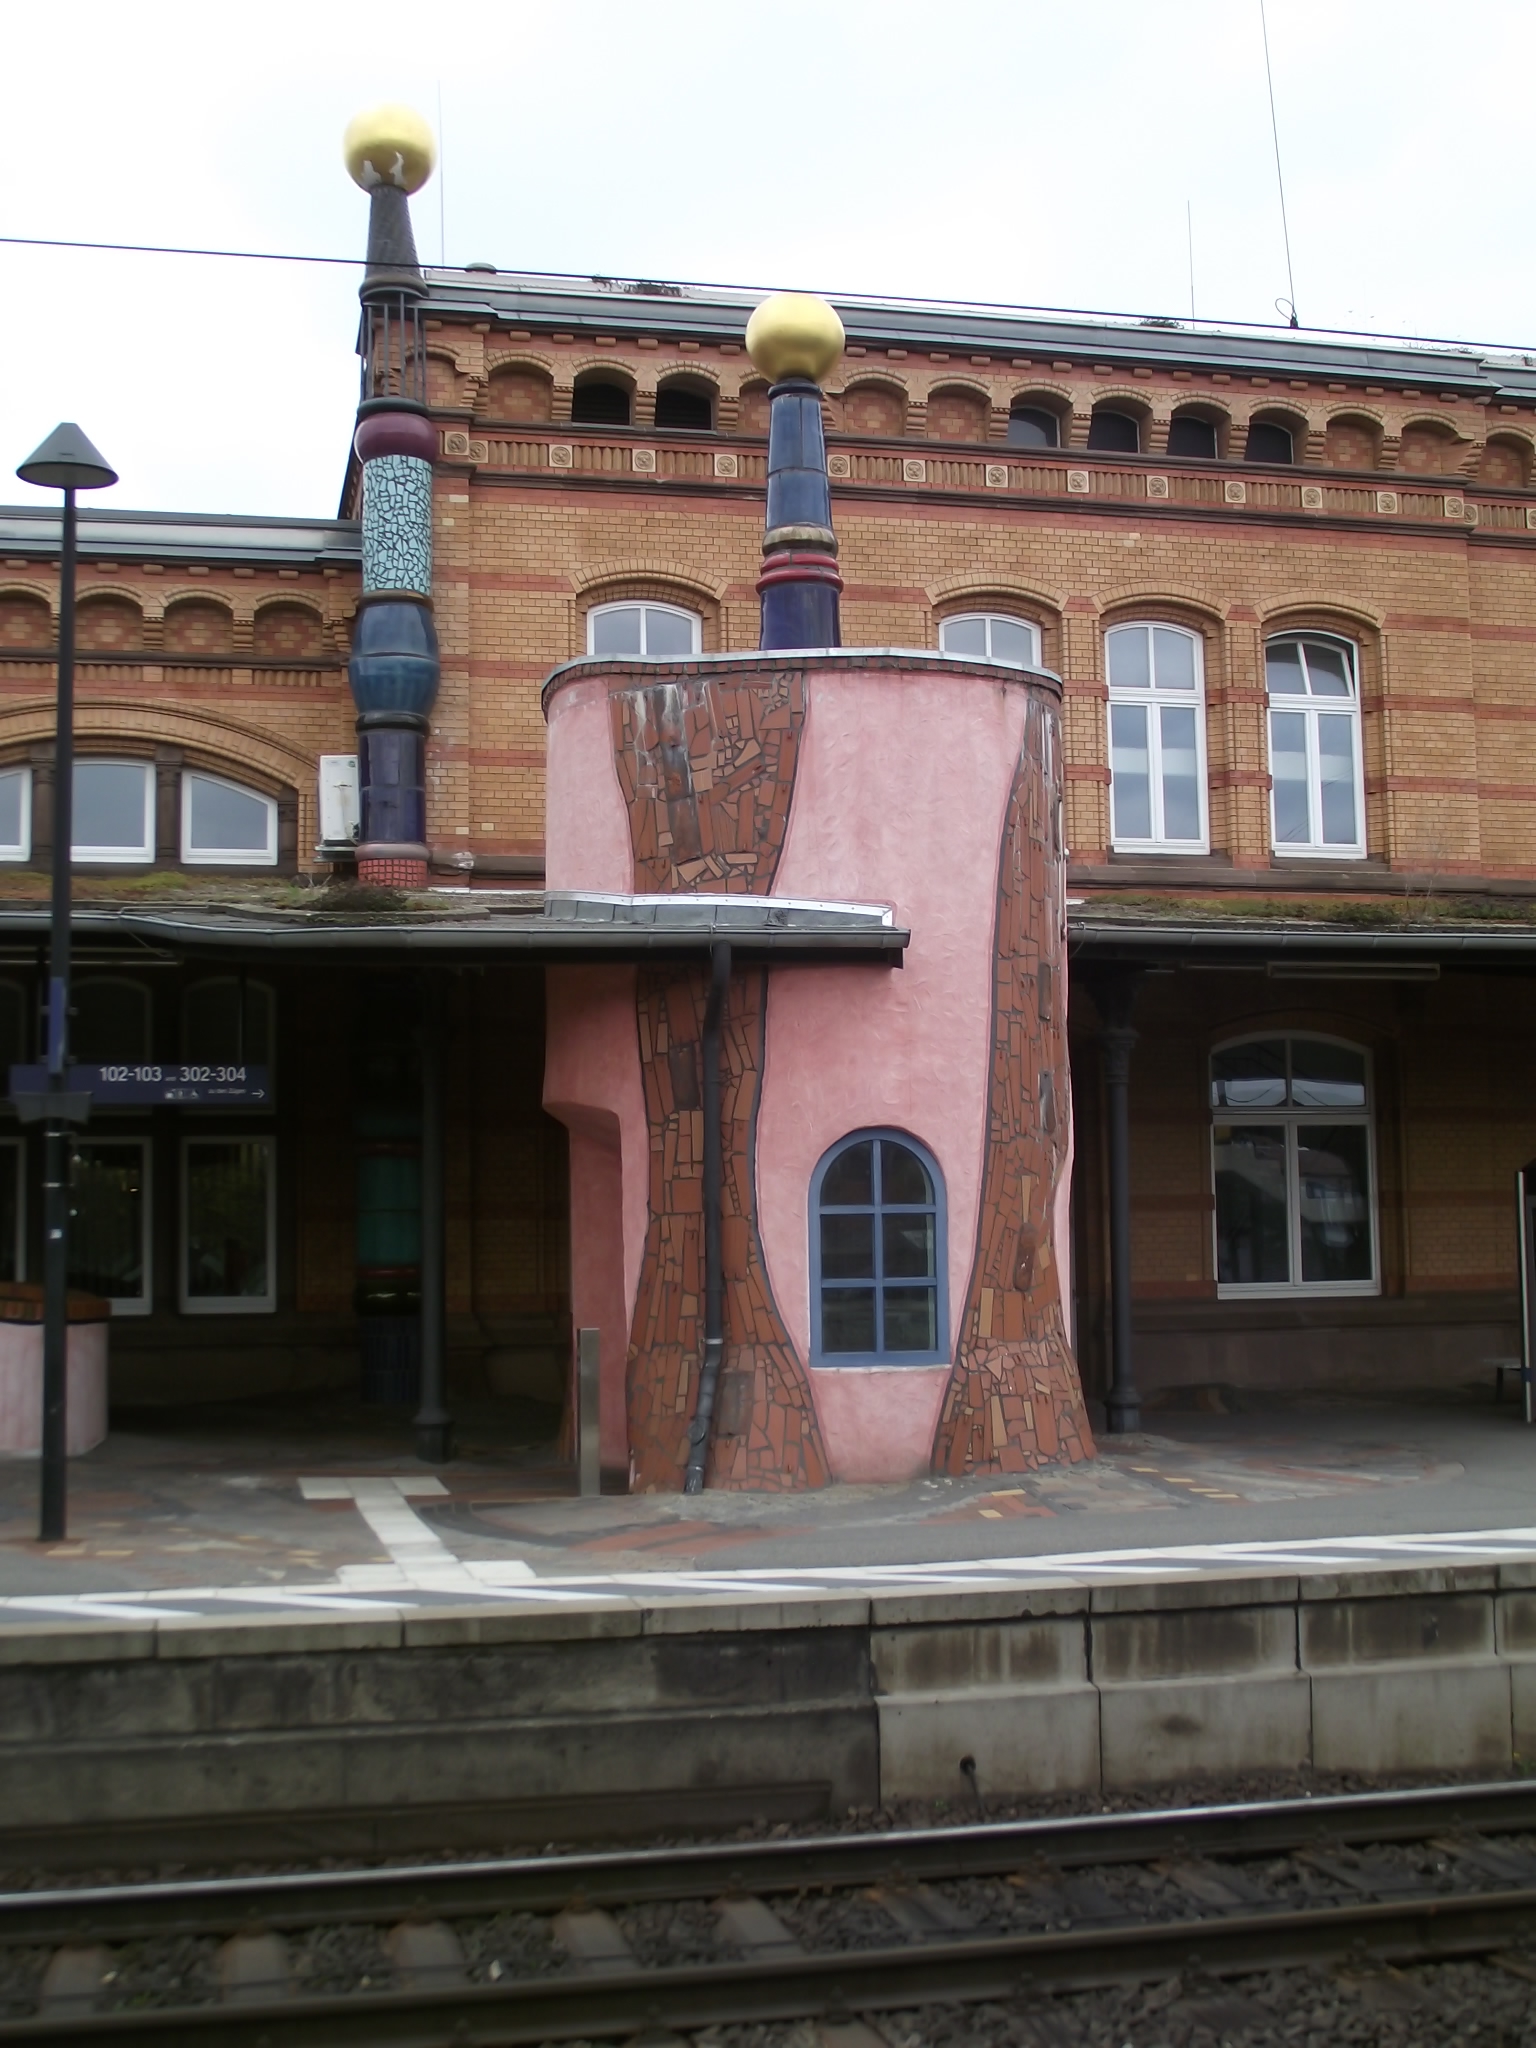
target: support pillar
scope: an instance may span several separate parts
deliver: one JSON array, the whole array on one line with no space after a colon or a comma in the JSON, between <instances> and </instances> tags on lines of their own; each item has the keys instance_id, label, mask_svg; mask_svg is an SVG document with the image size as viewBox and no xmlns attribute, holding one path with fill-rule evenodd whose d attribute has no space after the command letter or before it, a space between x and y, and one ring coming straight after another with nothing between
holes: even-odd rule
<instances>
[{"instance_id":1,"label":"support pillar","mask_svg":"<svg viewBox=\"0 0 1536 2048\"><path fill-rule=\"evenodd\" d=\"M1091 988L1103 1022L1100 1040L1108 1100L1110 1264L1111 1280L1111 1382L1105 1399L1109 1433L1133 1433L1141 1428L1141 1402L1134 1375L1132 1319L1129 1089L1131 1053L1139 1035L1129 1023L1142 970L1133 967L1092 977Z\"/></svg>"},{"instance_id":2,"label":"support pillar","mask_svg":"<svg viewBox=\"0 0 1536 2048\"><path fill-rule=\"evenodd\" d=\"M416 1454L424 1462L443 1463L453 1457L452 1420L446 1406L446 1159L444 1100L444 992L440 974L429 974L424 987L421 1039L421 1224L420 1273L421 1359L420 1406L414 1420Z\"/></svg>"}]
</instances>

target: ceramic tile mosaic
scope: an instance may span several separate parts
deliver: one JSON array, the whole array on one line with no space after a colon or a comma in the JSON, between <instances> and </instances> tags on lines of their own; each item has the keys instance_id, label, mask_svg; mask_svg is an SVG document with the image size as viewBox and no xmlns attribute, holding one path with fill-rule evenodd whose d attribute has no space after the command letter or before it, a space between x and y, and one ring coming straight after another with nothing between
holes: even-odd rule
<instances>
[{"instance_id":1,"label":"ceramic tile mosaic","mask_svg":"<svg viewBox=\"0 0 1536 2048\"><path fill-rule=\"evenodd\" d=\"M414 456L380 455L364 464L362 502L363 591L402 590L430 598L432 592L432 465Z\"/></svg>"}]
</instances>

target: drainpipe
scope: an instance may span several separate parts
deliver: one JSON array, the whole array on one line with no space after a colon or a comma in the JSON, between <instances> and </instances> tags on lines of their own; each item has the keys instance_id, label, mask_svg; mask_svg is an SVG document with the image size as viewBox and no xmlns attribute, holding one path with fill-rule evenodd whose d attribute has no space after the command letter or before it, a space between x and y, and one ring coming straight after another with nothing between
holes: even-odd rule
<instances>
[{"instance_id":1,"label":"drainpipe","mask_svg":"<svg viewBox=\"0 0 1536 2048\"><path fill-rule=\"evenodd\" d=\"M420 1269L421 1368L418 1411L413 1422L417 1458L430 1463L444 1463L454 1456L452 1419L446 1407L446 1290L444 1044L445 992L441 974L428 974L423 991L423 1023L420 1036L422 1089L421 1142L421 1236Z\"/></svg>"},{"instance_id":2,"label":"drainpipe","mask_svg":"<svg viewBox=\"0 0 1536 2048\"><path fill-rule=\"evenodd\" d=\"M704 1151L702 1166L702 1199L705 1278L704 1343L696 1409L689 1431L689 1453L684 1486L686 1495L703 1492L723 1348L722 1195L723 1163L720 1035L731 973L731 946L722 940L711 947L711 980L702 1036Z\"/></svg>"},{"instance_id":3,"label":"drainpipe","mask_svg":"<svg viewBox=\"0 0 1536 2048\"><path fill-rule=\"evenodd\" d=\"M1105 1402L1110 1433L1132 1433L1141 1428L1141 1402L1134 1378L1132 1345L1129 1085L1131 1053L1139 1035L1129 1023L1141 972L1134 968L1093 978L1092 989L1102 1019L1101 1044L1108 1095L1111 1299L1112 1303L1112 1378Z\"/></svg>"}]
</instances>

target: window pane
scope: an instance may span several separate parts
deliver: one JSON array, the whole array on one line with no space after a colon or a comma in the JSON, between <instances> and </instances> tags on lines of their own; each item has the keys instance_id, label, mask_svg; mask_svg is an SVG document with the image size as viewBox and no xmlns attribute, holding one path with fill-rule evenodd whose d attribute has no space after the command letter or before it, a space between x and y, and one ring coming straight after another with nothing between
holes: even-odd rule
<instances>
[{"instance_id":1,"label":"window pane","mask_svg":"<svg viewBox=\"0 0 1536 2048\"><path fill-rule=\"evenodd\" d=\"M148 992L139 984L111 979L81 981L73 990L69 1037L71 1057L88 1064L146 1060L150 1055Z\"/></svg>"},{"instance_id":2,"label":"window pane","mask_svg":"<svg viewBox=\"0 0 1536 2048\"><path fill-rule=\"evenodd\" d=\"M822 1292L822 1349L824 1353L873 1353L876 1346L875 1313L875 1289L869 1288L825 1288Z\"/></svg>"},{"instance_id":3,"label":"window pane","mask_svg":"<svg viewBox=\"0 0 1536 2048\"><path fill-rule=\"evenodd\" d=\"M1218 1050L1212 1057L1212 1106L1234 1108L1282 1107L1286 1101L1286 1042L1282 1039L1254 1041Z\"/></svg>"},{"instance_id":4,"label":"window pane","mask_svg":"<svg viewBox=\"0 0 1536 2048\"><path fill-rule=\"evenodd\" d=\"M1317 717L1320 774L1323 843L1333 845L1355 845L1359 838L1355 793L1354 760L1354 722L1352 717L1326 713Z\"/></svg>"},{"instance_id":5,"label":"window pane","mask_svg":"<svg viewBox=\"0 0 1536 2048\"><path fill-rule=\"evenodd\" d=\"M139 1143L81 1142L74 1151L71 1189L69 1285L110 1299L142 1299L145 1292L143 1258L145 1186L144 1153Z\"/></svg>"},{"instance_id":6,"label":"window pane","mask_svg":"<svg viewBox=\"0 0 1536 2048\"><path fill-rule=\"evenodd\" d=\"M1167 452L1172 457L1203 459L1215 458L1217 451L1217 435L1214 423L1196 416L1175 416L1170 425Z\"/></svg>"},{"instance_id":7,"label":"window pane","mask_svg":"<svg viewBox=\"0 0 1536 2048\"><path fill-rule=\"evenodd\" d=\"M1366 1098L1366 1056L1348 1048L1310 1039L1295 1039L1291 1045L1292 1099L1298 1107L1365 1107Z\"/></svg>"},{"instance_id":8,"label":"window pane","mask_svg":"<svg viewBox=\"0 0 1536 2048\"><path fill-rule=\"evenodd\" d=\"M694 651L693 619L679 613L648 607L645 616L645 653L651 657L689 657Z\"/></svg>"},{"instance_id":9,"label":"window pane","mask_svg":"<svg viewBox=\"0 0 1536 2048\"><path fill-rule=\"evenodd\" d=\"M873 1214L824 1214L820 1218L821 1240L821 1271L825 1279L872 1278L874 1274Z\"/></svg>"},{"instance_id":10,"label":"window pane","mask_svg":"<svg viewBox=\"0 0 1536 2048\"><path fill-rule=\"evenodd\" d=\"M991 657L996 662L1028 667L1033 662L1033 640L1029 628L1019 622L1007 618L995 617L990 621Z\"/></svg>"},{"instance_id":11,"label":"window pane","mask_svg":"<svg viewBox=\"0 0 1536 2048\"><path fill-rule=\"evenodd\" d=\"M1171 841L1198 841L1200 837L1199 775L1196 745L1196 716L1194 708L1163 706L1160 713L1161 764L1164 837Z\"/></svg>"},{"instance_id":12,"label":"window pane","mask_svg":"<svg viewBox=\"0 0 1536 2048\"><path fill-rule=\"evenodd\" d=\"M1008 444L1014 446L1055 448L1058 444L1058 430L1056 418L1044 410L1019 406L1010 412L1007 435Z\"/></svg>"},{"instance_id":13,"label":"window pane","mask_svg":"<svg viewBox=\"0 0 1536 2048\"><path fill-rule=\"evenodd\" d=\"M886 1139L882 1144L881 1171L882 1175L881 1198L885 1204L933 1204L934 1197L930 1176L921 1159L910 1148Z\"/></svg>"},{"instance_id":14,"label":"window pane","mask_svg":"<svg viewBox=\"0 0 1536 2048\"><path fill-rule=\"evenodd\" d=\"M969 616L944 621L941 635L942 651L957 656L985 659L987 654L986 622L982 617Z\"/></svg>"},{"instance_id":15,"label":"window pane","mask_svg":"<svg viewBox=\"0 0 1536 2048\"><path fill-rule=\"evenodd\" d=\"M1328 1126L1302 1123L1297 1128L1302 1280L1320 1282L1369 1281L1372 1277L1369 1199L1368 1131L1363 1124Z\"/></svg>"},{"instance_id":16,"label":"window pane","mask_svg":"<svg viewBox=\"0 0 1536 2048\"><path fill-rule=\"evenodd\" d=\"M887 1352L930 1351L937 1348L936 1308L935 1290L931 1287L889 1287L884 1292L884 1347Z\"/></svg>"},{"instance_id":17,"label":"window pane","mask_svg":"<svg viewBox=\"0 0 1536 2048\"><path fill-rule=\"evenodd\" d=\"M935 1277L935 1220L932 1214L896 1213L882 1217L883 1271L885 1278Z\"/></svg>"},{"instance_id":18,"label":"window pane","mask_svg":"<svg viewBox=\"0 0 1536 2048\"><path fill-rule=\"evenodd\" d=\"M1188 635L1165 628L1153 628L1155 678L1159 689L1194 690L1196 681L1194 642Z\"/></svg>"},{"instance_id":19,"label":"window pane","mask_svg":"<svg viewBox=\"0 0 1536 2048\"><path fill-rule=\"evenodd\" d=\"M1268 689L1272 694L1303 695L1306 689L1299 648L1295 642L1272 642L1266 648L1266 674Z\"/></svg>"},{"instance_id":20,"label":"window pane","mask_svg":"<svg viewBox=\"0 0 1536 2048\"><path fill-rule=\"evenodd\" d=\"M197 984L187 992L184 1005L184 1057L191 1062L231 1063L242 1060L259 1065L270 1065L272 993L263 985L253 982L245 985L243 1021L241 1017L241 985L237 978L224 978Z\"/></svg>"},{"instance_id":21,"label":"window pane","mask_svg":"<svg viewBox=\"0 0 1536 2048\"><path fill-rule=\"evenodd\" d=\"M1139 428L1137 420L1132 415L1110 410L1095 410L1090 419L1087 447L1096 451L1130 453L1139 451Z\"/></svg>"},{"instance_id":22,"label":"window pane","mask_svg":"<svg viewBox=\"0 0 1536 2048\"><path fill-rule=\"evenodd\" d=\"M1255 422L1250 425L1244 452L1245 460L1272 463L1290 463L1293 459L1293 443L1289 429L1271 422Z\"/></svg>"},{"instance_id":23,"label":"window pane","mask_svg":"<svg viewBox=\"0 0 1536 2048\"><path fill-rule=\"evenodd\" d=\"M22 988L14 982L0 982L0 1081L5 1078L11 1065L24 1061L26 1057L27 1036L26 1025L27 1007ZM3 1170L3 1158L0 1158L0 1170Z\"/></svg>"},{"instance_id":24,"label":"window pane","mask_svg":"<svg viewBox=\"0 0 1536 2048\"><path fill-rule=\"evenodd\" d=\"M1152 835L1151 795L1146 706L1115 704L1110 707L1112 795L1114 834L1117 839L1150 839Z\"/></svg>"},{"instance_id":25,"label":"window pane","mask_svg":"<svg viewBox=\"0 0 1536 2048\"><path fill-rule=\"evenodd\" d=\"M872 1204L874 1199L873 1178L873 1141L867 1140L851 1146L841 1153L827 1170L822 1183L821 1200L824 1206Z\"/></svg>"},{"instance_id":26,"label":"window pane","mask_svg":"<svg viewBox=\"0 0 1536 2048\"><path fill-rule=\"evenodd\" d=\"M1313 840L1308 789L1304 714L1270 711L1271 772L1273 779L1274 834L1277 845L1310 845Z\"/></svg>"},{"instance_id":27,"label":"window pane","mask_svg":"<svg viewBox=\"0 0 1536 2048\"><path fill-rule=\"evenodd\" d=\"M589 622L591 652L595 655L638 656L642 653L641 610L640 606L623 606L597 612L591 615Z\"/></svg>"},{"instance_id":28,"label":"window pane","mask_svg":"<svg viewBox=\"0 0 1536 2048\"><path fill-rule=\"evenodd\" d=\"M1307 642L1305 646L1306 659L1312 693L1317 696L1347 697L1352 694L1349 662L1344 650L1328 643Z\"/></svg>"},{"instance_id":29,"label":"window pane","mask_svg":"<svg viewBox=\"0 0 1536 2048\"><path fill-rule=\"evenodd\" d=\"M1118 688L1149 688L1151 680L1148 633L1144 627L1132 627L1113 631L1107 638L1109 679L1112 686Z\"/></svg>"},{"instance_id":30,"label":"window pane","mask_svg":"<svg viewBox=\"0 0 1536 2048\"><path fill-rule=\"evenodd\" d=\"M1213 1129L1215 1176L1218 1281L1229 1284L1285 1283L1290 1280L1286 1187L1286 1139L1284 1126L1240 1126L1218 1123Z\"/></svg>"},{"instance_id":31,"label":"window pane","mask_svg":"<svg viewBox=\"0 0 1536 2048\"><path fill-rule=\"evenodd\" d=\"M112 762L80 762L75 765L73 781L73 847L77 853L103 849L149 852L146 811L149 770L147 764Z\"/></svg>"},{"instance_id":32,"label":"window pane","mask_svg":"<svg viewBox=\"0 0 1536 2048\"><path fill-rule=\"evenodd\" d=\"M27 850L23 843L23 815L26 779L30 771L22 769L0 774L0 850Z\"/></svg>"},{"instance_id":33,"label":"window pane","mask_svg":"<svg viewBox=\"0 0 1536 2048\"><path fill-rule=\"evenodd\" d=\"M268 1195L270 1152L264 1143L231 1141L214 1143L196 1142L188 1146L186 1170L185 1281L187 1300L263 1298L269 1293Z\"/></svg>"},{"instance_id":34,"label":"window pane","mask_svg":"<svg viewBox=\"0 0 1536 2048\"><path fill-rule=\"evenodd\" d=\"M17 1263L17 1247L22 1149L19 1145L0 1146L0 1281L15 1282L24 1277Z\"/></svg>"},{"instance_id":35,"label":"window pane","mask_svg":"<svg viewBox=\"0 0 1536 2048\"><path fill-rule=\"evenodd\" d=\"M270 828L271 808L267 800L223 782L195 774L185 777L185 799L188 809L187 846L193 852L221 851L266 854L273 840Z\"/></svg>"}]
</instances>

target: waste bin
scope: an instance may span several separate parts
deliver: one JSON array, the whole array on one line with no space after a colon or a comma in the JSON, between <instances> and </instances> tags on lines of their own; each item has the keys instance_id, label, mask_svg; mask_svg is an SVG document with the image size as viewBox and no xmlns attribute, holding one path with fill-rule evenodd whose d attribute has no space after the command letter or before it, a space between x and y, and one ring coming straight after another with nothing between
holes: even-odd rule
<instances>
[{"instance_id":1,"label":"waste bin","mask_svg":"<svg viewBox=\"0 0 1536 2048\"><path fill-rule=\"evenodd\" d=\"M43 1288L31 1283L0 1283L0 1452L34 1457L41 1454L43 1353ZM99 1445L107 1435L108 1402L107 1384L109 1303L100 1297L72 1290L68 1296L66 1453L76 1457Z\"/></svg>"}]
</instances>

